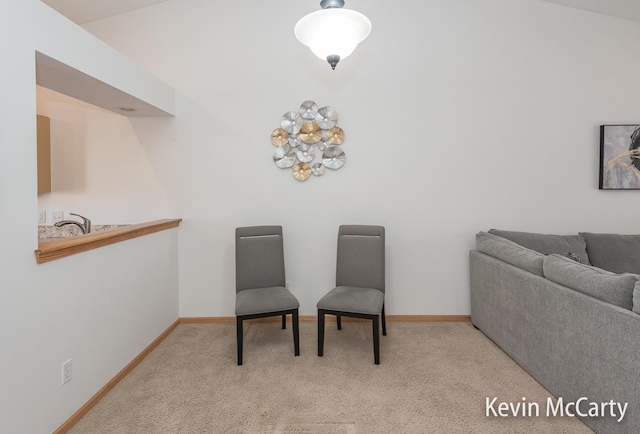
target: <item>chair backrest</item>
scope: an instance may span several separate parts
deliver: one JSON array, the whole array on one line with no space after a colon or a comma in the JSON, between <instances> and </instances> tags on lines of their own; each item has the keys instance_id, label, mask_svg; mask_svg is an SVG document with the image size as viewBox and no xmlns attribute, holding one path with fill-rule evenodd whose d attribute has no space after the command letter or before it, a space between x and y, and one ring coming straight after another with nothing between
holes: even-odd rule
<instances>
[{"instance_id":1,"label":"chair backrest","mask_svg":"<svg viewBox=\"0 0 640 434\"><path fill-rule=\"evenodd\" d=\"M339 229L337 251L336 286L348 286L374 288L385 292L385 228L381 226L353 225L341 225Z\"/></svg>"},{"instance_id":2,"label":"chair backrest","mask_svg":"<svg viewBox=\"0 0 640 434\"><path fill-rule=\"evenodd\" d=\"M236 258L236 292L249 289L279 286L285 286L285 274L282 226L255 226L253 227L242 227L236 228L235 242Z\"/></svg>"}]
</instances>

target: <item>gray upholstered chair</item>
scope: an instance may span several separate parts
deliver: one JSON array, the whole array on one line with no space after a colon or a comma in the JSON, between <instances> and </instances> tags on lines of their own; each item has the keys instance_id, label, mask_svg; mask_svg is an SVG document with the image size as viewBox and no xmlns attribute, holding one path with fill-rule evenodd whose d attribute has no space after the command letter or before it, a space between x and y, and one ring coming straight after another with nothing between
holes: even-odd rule
<instances>
[{"instance_id":1,"label":"gray upholstered chair","mask_svg":"<svg viewBox=\"0 0 640 434\"><path fill-rule=\"evenodd\" d=\"M318 314L318 356L323 356L324 344L324 332L325 314L336 315L338 331L342 329L341 316L371 319L373 324L374 364L380 364L379 347L379 322L381 317L383 333L386 337L386 322L384 306L385 286L385 228L381 226L345 225L339 227L337 250L336 287L317 302Z\"/></svg>"},{"instance_id":2,"label":"gray upholstered chair","mask_svg":"<svg viewBox=\"0 0 640 434\"><path fill-rule=\"evenodd\" d=\"M235 310L237 331L237 364L242 366L243 346L243 321L249 319L277 316L282 316L282 328L286 329L286 316L291 313L294 343L294 355L299 356L299 328L298 313L299 303L295 296L285 287L285 274L282 226L256 226L236 228L235 242L236 256L236 306Z\"/></svg>"}]
</instances>

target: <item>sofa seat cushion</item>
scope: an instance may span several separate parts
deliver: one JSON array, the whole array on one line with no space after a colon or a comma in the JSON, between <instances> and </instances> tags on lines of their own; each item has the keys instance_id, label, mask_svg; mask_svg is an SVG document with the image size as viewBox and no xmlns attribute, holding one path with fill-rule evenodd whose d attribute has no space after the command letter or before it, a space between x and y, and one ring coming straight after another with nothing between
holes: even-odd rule
<instances>
[{"instance_id":1,"label":"sofa seat cushion","mask_svg":"<svg viewBox=\"0 0 640 434\"><path fill-rule=\"evenodd\" d=\"M579 234L586 240L587 251L592 265L616 273L631 273L640 274L640 235L605 234L584 232Z\"/></svg>"},{"instance_id":2,"label":"sofa seat cushion","mask_svg":"<svg viewBox=\"0 0 640 434\"><path fill-rule=\"evenodd\" d=\"M640 280L640 276L631 273L617 274L592 266L579 263L564 256L556 254L545 256L543 266L544 276L551 281L607 302L629 310L633 309L633 296L636 283Z\"/></svg>"},{"instance_id":3,"label":"sofa seat cushion","mask_svg":"<svg viewBox=\"0 0 640 434\"><path fill-rule=\"evenodd\" d=\"M490 229L489 233L503 237L532 250L545 254L562 254L566 256L572 254L577 255L582 263L586 264L590 264L590 258L587 252L587 244L584 238L579 235L565 235L543 234L524 232L499 230L497 229Z\"/></svg>"},{"instance_id":4,"label":"sofa seat cushion","mask_svg":"<svg viewBox=\"0 0 640 434\"><path fill-rule=\"evenodd\" d=\"M484 232L476 234L477 250L481 252L540 276L544 276L543 269L543 262L545 255L522 246L512 241L496 235Z\"/></svg>"}]
</instances>

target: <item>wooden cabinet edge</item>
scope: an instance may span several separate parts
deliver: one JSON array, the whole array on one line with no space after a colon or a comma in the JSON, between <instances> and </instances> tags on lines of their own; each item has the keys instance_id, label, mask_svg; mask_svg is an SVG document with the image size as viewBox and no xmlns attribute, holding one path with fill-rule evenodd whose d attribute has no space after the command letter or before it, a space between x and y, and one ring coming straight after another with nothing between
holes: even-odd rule
<instances>
[{"instance_id":1,"label":"wooden cabinet edge","mask_svg":"<svg viewBox=\"0 0 640 434\"><path fill-rule=\"evenodd\" d=\"M50 124L50 118L41 115L37 115L37 176L38 194L49 193L51 192L51 165Z\"/></svg>"},{"instance_id":2,"label":"wooden cabinet edge","mask_svg":"<svg viewBox=\"0 0 640 434\"><path fill-rule=\"evenodd\" d=\"M34 251L36 258L36 262L39 264L97 248L161 231L173 228L178 227L182 219L165 219L142 223L114 229L67 238L43 242L39 243L38 249Z\"/></svg>"}]
</instances>

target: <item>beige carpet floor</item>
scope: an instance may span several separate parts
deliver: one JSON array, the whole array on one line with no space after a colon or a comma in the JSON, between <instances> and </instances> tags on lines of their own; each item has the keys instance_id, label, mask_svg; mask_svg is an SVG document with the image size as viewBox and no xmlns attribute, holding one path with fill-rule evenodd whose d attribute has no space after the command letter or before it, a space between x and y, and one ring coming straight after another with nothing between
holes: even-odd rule
<instances>
[{"instance_id":1,"label":"beige carpet floor","mask_svg":"<svg viewBox=\"0 0 640 434\"><path fill-rule=\"evenodd\" d=\"M388 323L388 336L381 338L381 365L374 365L370 323L344 321L342 331L337 331L334 323L327 323L324 358L317 357L316 323L300 323L301 355L294 358L291 329L281 330L278 323L245 323L244 366L236 366L235 324L181 324L144 360L83 418L69 432L82 434L129 433L246 433L365 434L385 433L589 433L593 432L576 418L545 417L543 404L551 395L484 335L468 323ZM485 417L486 397L508 402L539 402L542 410L540 417Z\"/></svg>"}]
</instances>

